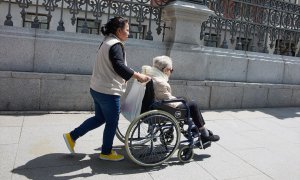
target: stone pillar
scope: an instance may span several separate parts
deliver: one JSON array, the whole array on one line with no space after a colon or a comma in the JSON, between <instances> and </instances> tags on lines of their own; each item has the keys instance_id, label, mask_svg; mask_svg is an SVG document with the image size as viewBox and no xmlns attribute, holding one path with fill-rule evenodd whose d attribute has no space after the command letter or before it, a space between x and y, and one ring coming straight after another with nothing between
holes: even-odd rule
<instances>
[{"instance_id":1,"label":"stone pillar","mask_svg":"<svg viewBox=\"0 0 300 180\"><path fill-rule=\"evenodd\" d=\"M162 19L167 22L170 28L166 33L165 42L181 43L195 45L195 44L200 45L200 36L201 26L202 22L206 21L209 16L213 14L213 11L207 8L207 6L188 2L178 1L174 1L165 7L163 12Z\"/></svg>"},{"instance_id":2,"label":"stone pillar","mask_svg":"<svg viewBox=\"0 0 300 180\"><path fill-rule=\"evenodd\" d=\"M173 67L175 70L171 77L171 78L180 80L183 79L187 79L195 81L202 81L206 79L207 69L207 53L204 53L201 44L200 38L200 34L202 22L206 21L209 16L213 14L213 11L209 10L206 6L190 2L176 1L178 0L172 2L165 7L162 15L162 19L166 22L167 26L171 28L166 29L165 38L165 42L167 46L166 54L172 58L173 62ZM191 77L191 71L193 75Z\"/></svg>"}]
</instances>

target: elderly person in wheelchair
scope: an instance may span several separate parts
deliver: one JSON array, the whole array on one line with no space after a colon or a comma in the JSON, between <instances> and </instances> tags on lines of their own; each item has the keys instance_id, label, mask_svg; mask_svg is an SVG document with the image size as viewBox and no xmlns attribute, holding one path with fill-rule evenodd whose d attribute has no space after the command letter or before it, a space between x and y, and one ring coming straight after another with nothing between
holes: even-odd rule
<instances>
[{"instance_id":1,"label":"elderly person in wheelchair","mask_svg":"<svg viewBox=\"0 0 300 180\"><path fill-rule=\"evenodd\" d=\"M143 166L154 166L162 164L172 157L176 150L178 149L178 157L181 162L187 162L192 159L194 154L193 149L196 148L204 149L210 146L212 141L217 141L220 139L218 135L214 135L210 130L206 129L204 120L198 108L197 104L192 101L188 102L182 98L177 98L171 94L171 88L168 82L170 76L173 70L171 57L166 56L158 56L153 59L153 66L143 66L142 69L143 73L151 77L153 79L146 83L145 94L142 100L141 114L131 121L126 131L126 135L122 135L119 126L116 134L119 139L124 142L126 151L130 159L136 163ZM181 141L181 133L185 137Z\"/></svg>"},{"instance_id":2,"label":"elderly person in wheelchair","mask_svg":"<svg viewBox=\"0 0 300 180\"><path fill-rule=\"evenodd\" d=\"M167 56L158 56L154 58L153 59L153 65L152 67L148 66L143 66L142 68L144 73L148 75L152 78L153 82L154 95L156 100L172 100L177 99L176 97L172 95L172 93L170 85L168 82L169 78L173 71L172 62L171 58ZM204 126L205 122L201 113L198 108L198 105L193 101L190 101L185 103L188 107L190 111L190 115L194 123L200 132L201 134L202 141L206 142L207 141L217 141L220 139L218 135L215 135L209 130ZM166 104L174 108L185 109L185 105L181 102L173 102Z\"/></svg>"}]
</instances>

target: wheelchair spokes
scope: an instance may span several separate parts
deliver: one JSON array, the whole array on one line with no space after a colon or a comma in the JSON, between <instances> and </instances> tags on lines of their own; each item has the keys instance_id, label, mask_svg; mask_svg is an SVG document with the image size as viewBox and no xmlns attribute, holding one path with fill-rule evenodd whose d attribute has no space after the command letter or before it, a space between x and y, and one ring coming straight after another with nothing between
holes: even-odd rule
<instances>
[{"instance_id":1,"label":"wheelchair spokes","mask_svg":"<svg viewBox=\"0 0 300 180\"><path fill-rule=\"evenodd\" d=\"M126 139L125 144L128 154L132 160L138 164L146 166L151 166L163 163L165 161L170 158L177 148L179 143L180 137L180 130L178 125L176 121L167 113L159 111L151 111L146 113L141 117L135 120L129 127L126 134Z\"/></svg>"},{"instance_id":2,"label":"wheelchair spokes","mask_svg":"<svg viewBox=\"0 0 300 180\"><path fill-rule=\"evenodd\" d=\"M127 120L123 119L122 121L120 118L116 132L116 137L123 143L125 143L125 138L126 132L131 122Z\"/></svg>"}]
</instances>

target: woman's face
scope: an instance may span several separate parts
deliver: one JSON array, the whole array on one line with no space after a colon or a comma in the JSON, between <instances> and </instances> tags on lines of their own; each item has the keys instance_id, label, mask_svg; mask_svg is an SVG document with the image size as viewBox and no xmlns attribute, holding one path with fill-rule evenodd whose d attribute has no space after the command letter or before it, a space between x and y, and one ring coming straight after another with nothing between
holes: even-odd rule
<instances>
[{"instance_id":1,"label":"woman's face","mask_svg":"<svg viewBox=\"0 0 300 180\"><path fill-rule=\"evenodd\" d=\"M117 37L122 41L126 41L128 39L129 31L129 27L128 23L125 23L125 24L124 28L118 28L116 34Z\"/></svg>"}]
</instances>

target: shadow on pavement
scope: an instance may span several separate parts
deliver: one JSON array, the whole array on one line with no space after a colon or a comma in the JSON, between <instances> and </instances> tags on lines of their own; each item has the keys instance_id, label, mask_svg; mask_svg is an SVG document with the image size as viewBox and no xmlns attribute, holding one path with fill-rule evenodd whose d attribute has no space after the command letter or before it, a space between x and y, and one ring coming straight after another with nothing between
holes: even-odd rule
<instances>
[{"instance_id":1,"label":"shadow on pavement","mask_svg":"<svg viewBox=\"0 0 300 180\"><path fill-rule=\"evenodd\" d=\"M164 168L165 166L154 167L147 169L143 167L133 164L127 157L125 160L118 162L103 161L98 158L98 154L77 154L73 155L61 153L54 153L52 154L47 154L36 158L29 161L25 164L12 170L12 173L24 176L29 179L39 180L52 179L56 179L61 180L74 178L87 177L93 176L99 174L115 175L134 174L146 172L151 171L155 171Z\"/></svg>"},{"instance_id":2,"label":"shadow on pavement","mask_svg":"<svg viewBox=\"0 0 300 180\"><path fill-rule=\"evenodd\" d=\"M102 174L111 175L117 175L136 174L149 172L154 171L158 171L167 167L167 166L180 165L186 164L179 162L177 157L172 157L165 163L159 166L153 167L146 167L140 166L132 162L129 157L125 155L125 160L119 162L103 161L98 158L99 153L91 154L74 154L74 155L62 153L54 153L50 154L46 154L42 156L36 158L29 161L25 164L12 170L13 175L19 175L24 176L29 179L40 180L53 179L62 180L74 178L81 178L93 176ZM193 161L201 161L206 158L210 157L210 155L202 154L201 155L195 154ZM124 149L120 149L117 151L125 154Z\"/></svg>"},{"instance_id":3,"label":"shadow on pavement","mask_svg":"<svg viewBox=\"0 0 300 180\"><path fill-rule=\"evenodd\" d=\"M289 118L293 118L300 117L300 108L298 107L281 107L283 108L278 107L276 108L268 108L250 109L240 109L216 110L208 110L211 111L222 113L228 111L228 112L232 112L237 113L242 111L255 112L261 112L261 113L270 115L277 118L277 119L282 120ZM236 115L235 117L237 117ZM261 117L263 117L262 115Z\"/></svg>"},{"instance_id":4,"label":"shadow on pavement","mask_svg":"<svg viewBox=\"0 0 300 180\"><path fill-rule=\"evenodd\" d=\"M281 120L283 120L289 118L293 118L300 117L300 108L298 107L292 107L286 108L287 107L283 108L263 108L258 110L264 113L268 114L277 118Z\"/></svg>"}]
</instances>

